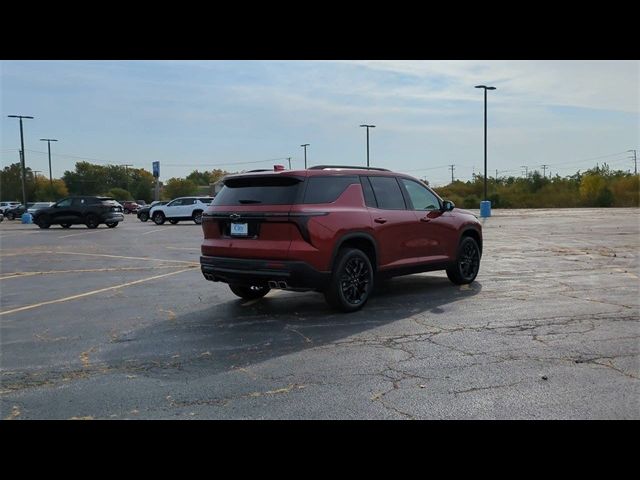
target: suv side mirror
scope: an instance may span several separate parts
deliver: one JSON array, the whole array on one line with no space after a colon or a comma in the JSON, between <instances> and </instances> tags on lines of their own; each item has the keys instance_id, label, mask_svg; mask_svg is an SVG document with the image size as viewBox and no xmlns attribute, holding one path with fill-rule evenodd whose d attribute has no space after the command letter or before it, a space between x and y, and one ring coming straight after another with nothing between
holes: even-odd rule
<instances>
[{"instance_id":1,"label":"suv side mirror","mask_svg":"<svg viewBox=\"0 0 640 480\"><path fill-rule=\"evenodd\" d=\"M447 211L452 211L455 207L455 206L454 202L448 200L444 200L442 210L446 212Z\"/></svg>"}]
</instances>

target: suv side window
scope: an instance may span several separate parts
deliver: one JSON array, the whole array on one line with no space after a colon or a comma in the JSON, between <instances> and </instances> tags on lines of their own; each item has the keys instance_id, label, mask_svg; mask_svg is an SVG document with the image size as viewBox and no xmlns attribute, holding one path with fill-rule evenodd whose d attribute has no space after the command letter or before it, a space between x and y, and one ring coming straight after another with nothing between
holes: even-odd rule
<instances>
[{"instance_id":1,"label":"suv side window","mask_svg":"<svg viewBox=\"0 0 640 480\"><path fill-rule=\"evenodd\" d=\"M69 198L65 199L64 199L57 203L57 206L60 207L67 207L71 206L72 202L73 199Z\"/></svg>"},{"instance_id":2,"label":"suv side window","mask_svg":"<svg viewBox=\"0 0 640 480\"><path fill-rule=\"evenodd\" d=\"M368 207L377 208L376 198L374 194L373 189L369 180L368 177L362 176L360 177L362 188L366 206Z\"/></svg>"},{"instance_id":3,"label":"suv side window","mask_svg":"<svg viewBox=\"0 0 640 480\"><path fill-rule=\"evenodd\" d=\"M425 187L414 181L402 178L401 180L411 201L414 210L426 211L431 210L440 210L440 203L437 197Z\"/></svg>"},{"instance_id":4,"label":"suv side window","mask_svg":"<svg viewBox=\"0 0 640 480\"><path fill-rule=\"evenodd\" d=\"M85 198L74 198L72 202L72 205L75 207L79 207L87 205L85 204L87 203Z\"/></svg>"},{"instance_id":5,"label":"suv side window","mask_svg":"<svg viewBox=\"0 0 640 480\"><path fill-rule=\"evenodd\" d=\"M350 184L358 183L358 178L355 176L313 176L308 178L308 182L303 201L304 204L310 204L331 203L337 200Z\"/></svg>"},{"instance_id":6,"label":"suv side window","mask_svg":"<svg viewBox=\"0 0 640 480\"><path fill-rule=\"evenodd\" d=\"M177 199L166 205L170 207L174 206L178 206L183 205L183 199Z\"/></svg>"},{"instance_id":7,"label":"suv side window","mask_svg":"<svg viewBox=\"0 0 640 480\"><path fill-rule=\"evenodd\" d=\"M370 176L369 179L378 204L378 208L390 210L404 210L406 207L403 195L397 180L395 177L377 176Z\"/></svg>"},{"instance_id":8,"label":"suv side window","mask_svg":"<svg viewBox=\"0 0 640 480\"><path fill-rule=\"evenodd\" d=\"M194 198L187 198L182 200L182 205L191 205L196 203L196 199Z\"/></svg>"}]
</instances>

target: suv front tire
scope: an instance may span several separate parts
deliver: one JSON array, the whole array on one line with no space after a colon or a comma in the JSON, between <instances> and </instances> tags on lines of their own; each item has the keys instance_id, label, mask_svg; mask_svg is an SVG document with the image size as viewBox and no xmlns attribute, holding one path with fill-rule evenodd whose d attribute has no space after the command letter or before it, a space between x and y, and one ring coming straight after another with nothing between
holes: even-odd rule
<instances>
[{"instance_id":1,"label":"suv front tire","mask_svg":"<svg viewBox=\"0 0 640 480\"><path fill-rule=\"evenodd\" d=\"M476 241L471 237L467 236L462 238L458 248L457 257L455 263L445 270L451 282L457 285L461 285L468 284L474 281L479 271L480 255L480 250Z\"/></svg>"},{"instance_id":2,"label":"suv front tire","mask_svg":"<svg viewBox=\"0 0 640 480\"><path fill-rule=\"evenodd\" d=\"M160 225L164 224L165 222L165 217L164 213L160 212L156 212L153 214L153 218L152 218L155 224Z\"/></svg>"}]
</instances>

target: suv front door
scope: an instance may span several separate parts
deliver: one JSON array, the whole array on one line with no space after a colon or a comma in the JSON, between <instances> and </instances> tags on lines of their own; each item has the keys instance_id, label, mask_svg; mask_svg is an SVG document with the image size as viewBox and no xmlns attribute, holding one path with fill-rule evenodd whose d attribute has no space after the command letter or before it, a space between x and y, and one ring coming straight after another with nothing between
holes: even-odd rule
<instances>
[{"instance_id":1,"label":"suv front door","mask_svg":"<svg viewBox=\"0 0 640 480\"><path fill-rule=\"evenodd\" d=\"M419 237L420 252L421 262L429 262L446 261L447 239L456 238L456 229L452 222L448 222L447 218L451 213L442 211L440 202L436 195L423 185L413 180L401 178L400 181L407 199L416 216L415 230Z\"/></svg>"},{"instance_id":2,"label":"suv front door","mask_svg":"<svg viewBox=\"0 0 640 480\"><path fill-rule=\"evenodd\" d=\"M56 203L53 207L51 211L51 223L73 223L72 219L72 206L73 198L66 198Z\"/></svg>"}]
</instances>

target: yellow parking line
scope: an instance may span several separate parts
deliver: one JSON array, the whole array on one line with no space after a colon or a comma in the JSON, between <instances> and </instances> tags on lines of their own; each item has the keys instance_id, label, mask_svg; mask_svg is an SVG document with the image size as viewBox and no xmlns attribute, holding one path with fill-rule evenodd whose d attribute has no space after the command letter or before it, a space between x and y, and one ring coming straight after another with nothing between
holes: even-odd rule
<instances>
[{"instance_id":1,"label":"yellow parking line","mask_svg":"<svg viewBox=\"0 0 640 480\"><path fill-rule=\"evenodd\" d=\"M5 311L0 311L0 316L32 309L47 305L65 302L108 291L126 287L161 278L185 272L194 269L192 268L186 268L181 270L154 276L118 285L104 288L88 292L59 299L28 305Z\"/></svg>"}]
</instances>

